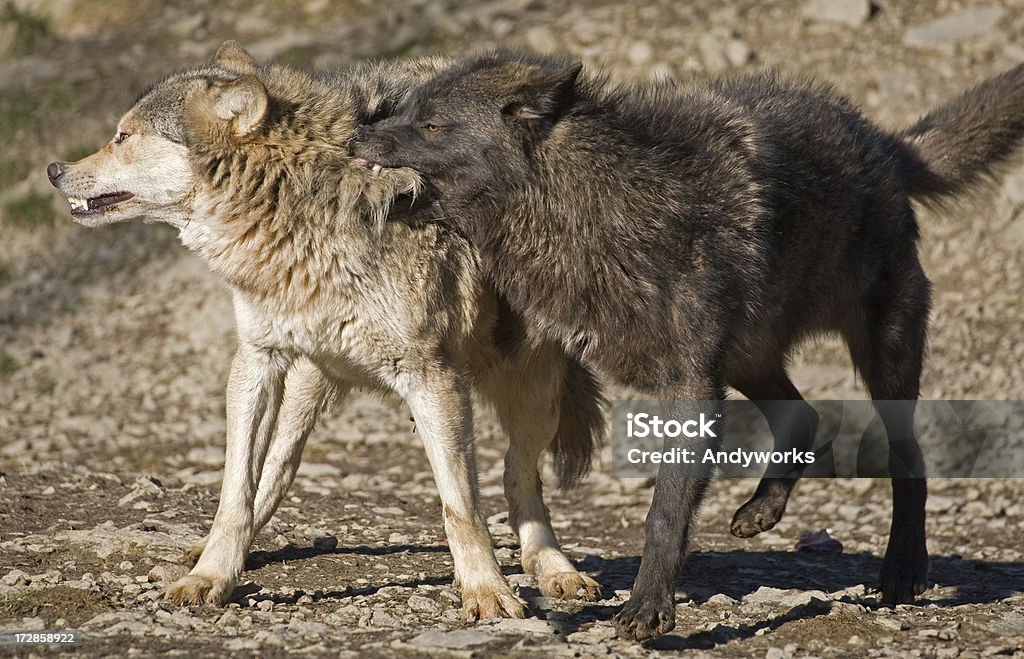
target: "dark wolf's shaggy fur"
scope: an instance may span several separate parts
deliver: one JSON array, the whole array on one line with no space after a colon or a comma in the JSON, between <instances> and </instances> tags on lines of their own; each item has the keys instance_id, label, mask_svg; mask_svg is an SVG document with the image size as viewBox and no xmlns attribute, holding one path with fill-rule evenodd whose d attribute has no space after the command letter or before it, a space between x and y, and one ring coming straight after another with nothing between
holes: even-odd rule
<instances>
[{"instance_id":1,"label":"dark wolf's shaggy fur","mask_svg":"<svg viewBox=\"0 0 1024 659\"><path fill-rule=\"evenodd\" d=\"M1018 150L1024 132L1024 66L994 78L930 114L906 132L890 135L871 124L846 100L824 85L788 81L768 72L681 90L669 84L612 86L601 76L580 75L581 66L553 59L500 52L465 60L418 88L391 117L362 130L353 143L354 154L363 164L414 167L438 190L447 213L477 244L490 277L535 333L561 340L614 380L655 397L688 400L720 399L729 384L754 400L800 399L786 372L787 356L802 338L829 331L845 337L855 364L875 401L917 399L931 289L917 257L918 230L910 199L929 201L957 194ZM688 529L707 485L704 478L659 478L647 522L645 551L632 596L616 620L621 634L642 640L665 632L674 626L674 579L687 547ZM926 586L928 566L924 527L925 479L893 479L894 517L879 584L886 603L911 602ZM733 520L736 535L753 535L779 520L795 479L766 479ZM907 419L878 402L890 438L904 435ZM920 462L915 446L894 446L893 467Z\"/></svg>"}]
</instances>

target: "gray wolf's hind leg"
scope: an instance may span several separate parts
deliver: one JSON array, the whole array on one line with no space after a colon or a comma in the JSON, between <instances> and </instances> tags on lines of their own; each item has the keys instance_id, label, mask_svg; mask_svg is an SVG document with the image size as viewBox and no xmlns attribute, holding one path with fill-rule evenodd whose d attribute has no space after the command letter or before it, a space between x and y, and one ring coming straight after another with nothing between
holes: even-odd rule
<instances>
[{"instance_id":1,"label":"gray wolf's hind leg","mask_svg":"<svg viewBox=\"0 0 1024 659\"><path fill-rule=\"evenodd\" d=\"M519 537L521 548L521 563L525 572L535 574L542 595L558 599L596 601L600 596L600 586L592 579L575 568L559 547L542 494L542 484L538 470L538 459L551 442L559 426L560 402L564 378L562 361L553 353L549 359L547 355L536 355L504 373L480 391L492 399L500 420L509 437L509 447L505 458L504 487L509 509L509 522Z\"/></svg>"}]
</instances>

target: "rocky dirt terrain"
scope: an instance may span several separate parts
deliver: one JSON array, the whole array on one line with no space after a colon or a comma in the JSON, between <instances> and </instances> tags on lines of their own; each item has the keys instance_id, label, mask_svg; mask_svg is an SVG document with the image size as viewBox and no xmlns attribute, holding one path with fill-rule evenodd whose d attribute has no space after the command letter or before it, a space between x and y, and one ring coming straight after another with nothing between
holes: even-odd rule
<instances>
[{"instance_id":1,"label":"rocky dirt terrain","mask_svg":"<svg viewBox=\"0 0 1024 659\"><path fill-rule=\"evenodd\" d=\"M931 485L928 526L933 582L918 606L880 609L872 592L889 525L888 483L870 480L806 481L777 528L749 541L728 535L730 515L754 488L752 480L717 481L696 530L694 554L679 582L676 631L648 647L615 640L610 620L637 570L650 483L611 477L606 454L580 489L549 496L552 513L568 554L605 588L600 603L558 602L540 597L534 581L521 573L500 490L502 440L486 412L478 423L482 494L500 560L533 611L529 619L463 624L430 470L402 403L360 396L329 417L313 435L291 495L257 542L241 587L228 608L177 608L160 600L166 581L182 573L182 550L205 533L215 510L223 451L223 385L233 345L233 321L227 294L165 226L124 225L92 231L76 226L45 180L45 163L87 155L110 138L116 119L150 78L209 57L224 38L237 38L257 55L301 66L342 67L362 59L438 52L461 53L494 43L569 54L626 80L666 75L684 81L767 66L829 80L886 126L898 127L964 86L1024 60L1024 2L958 0L927 2L812 0L659 2L508 0L475 3L362 0L258 2L19 0L0 7L0 523L0 629L81 629L84 656L169 652L183 655L476 656L796 656L1024 656L1024 480L937 480ZM924 261L936 289L924 398L1023 398L1024 168L1015 168L1005 184L948 215L922 214ZM824 340L800 354L794 379L810 398L864 397L840 345ZM792 548L801 531L824 528L845 545L841 554L804 554ZM0 653L30 656L54 650L5 646Z\"/></svg>"}]
</instances>

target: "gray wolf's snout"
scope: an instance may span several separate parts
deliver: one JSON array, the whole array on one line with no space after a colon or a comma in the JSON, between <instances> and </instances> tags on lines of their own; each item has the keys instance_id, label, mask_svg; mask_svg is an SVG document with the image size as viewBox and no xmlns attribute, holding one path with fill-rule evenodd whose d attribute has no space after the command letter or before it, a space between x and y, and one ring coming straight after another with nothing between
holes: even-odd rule
<instances>
[{"instance_id":1,"label":"gray wolf's snout","mask_svg":"<svg viewBox=\"0 0 1024 659\"><path fill-rule=\"evenodd\" d=\"M51 162L47 168L47 173L49 180L55 188L58 180L64 173L63 165L59 162Z\"/></svg>"}]
</instances>

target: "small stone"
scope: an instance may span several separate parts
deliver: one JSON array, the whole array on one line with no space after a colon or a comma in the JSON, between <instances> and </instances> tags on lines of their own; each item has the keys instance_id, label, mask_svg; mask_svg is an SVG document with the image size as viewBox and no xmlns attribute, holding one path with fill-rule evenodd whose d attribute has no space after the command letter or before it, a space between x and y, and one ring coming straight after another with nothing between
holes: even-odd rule
<instances>
[{"instance_id":1,"label":"small stone","mask_svg":"<svg viewBox=\"0 0 1024 659\"><path fill-rule=\"evenodd\" d=\"M38 631L47 629L46 621L40 617L25 617L21 619L20 628L21 630L30 631Z\"/></svg>"},{"instance_id":2,"label":"small stone","mask_svg":"<svg viewBox=\"0 0 1024 659\"><path fill-rule=\"evenodd\" d=\"M905 45L921 47L945 47L970 38L990 33L1005 14L1005 9L993 6L972 8L953 13L927 23L909 28L905 33L903 41Z\"/></svg>"},{"instance_id":3,"label":"small stone","mask_svg":"<svg viewBox=\"0 0 1024 659\"><path fill-rule=\"evenodd\" d=\"M876 618L875 622L884 628L893 631L901 631L906 629L906 625L900 621L892 618Z\"/></svg>"},{"instance_id":4,"label":"small stone","mask_svg":"<svg viewBox=\"0 0 1024 659\"><path fill-rule=\"evenodd\" d=\"M740 39L731 39L725 44L724 53L726 58L733 67L740 67L750 62L753 58L753 51L749 45L744 41Z\"/></svg>"},{"instance_id":5,"label":"small stone","mask_svg":"<svg viewBox=\"0 0 1024 659\"><path fill-rule=\"evenodd\" d=\"M403 623L388 612L383 609L374 609L369 621L371 627L401 627L405 625Z\"/></svg>"},{"instance_id":6,"label":"small stone","mask_svg":"<svg viewBox=\"0 0 1024 659\"><path fill-rule=\"evenodd\" d=\"M765 659L787 659L787 656L785 652L782 648L772 647L767 650L765 655ZM760 629L766 629L765 627Z\"/></svg>"},{"instance_id":7,"label":"small stone","mask_svg":"<svg viewBox=\"0 0 1024 659\"><path fill-rule=\"evenodd\" d=\"M535 26L526 31L525 39L530 49L542 53L550 53L558 50L559 42L552 30L545 26Z\"/></svg>"},{"instance_id":8,"label":"small stone","mask_svg":"<svg viewBox=\"0 0 1024 659\"><path fill-rule=\"evenodd\" d=\"M313 546L317 551L326 552L333 552L338 546L339 542L336 536L324 536L315 538L313 542Z\"/></svg>"},{"instance_id":9,"label":"small stone","mask_svg":"<svg viewBox=\"0 0 1024 659\"><path fill-rule=\"evenodd\" d=\"M701 60L705 68L712 73L724 71L729 67L730 63L725 54L722 41L719 36L712 33L704 33L698 38L697 45Z\"/></svg>"},{"instance_id":10,"label":"small stone","mask_svg":"<svg viewBox=\"0 0 1024 659\"><path fill-rule=\"evenodd\" d=\"M650 44L646 41L641 40L633 43L628 50L627 56L630 63L635 66L642 66L647 64L652 60L654 52Z\"/></svg>"},{"instance_id":11,"label":"small stone","mask_svg":"<svg viewBox=\"0 0 1024 659\"><path fill-rule=\"evenodd\" d=\"M437 612L439 608L438 604L430 598L418 595L411 595L407 601L408 607L412 610L420 613L433 614Z\"/></svg>"},{"instance_id":12,"label":"small stone","mask_svg":"<svg viewBox=\"0 0 1024 659\"><path fill-rule=\"evenodd\" d=\"M272 600L268 599L264 599L256 602L256 608L261 611L265 612L269 612L273 610L274 604Z\"/></svg>"},{"instance_id":13,"label":"small stone","mask_svg":"<svg viewBox=\"0 0 1024 659\"><path fill-rule=\"evenodd\" d=\"M148 573L148 579L152 582L159 582L172 583L188 573L188 568L181 565L170 563L160 563L153 567ZM83 580L85 579L85 575L83 575Z\"/></svg>"},{"instance_id":14,"label":"small stone","mask_svg":"<svg viewBox=\"0 0 1024 659\"><path fill-rule=\"evenodd\" d=\"M754 592L743 597L743 603L762 604L778 604L787 593L787 591L773 587L761 586Z\"/></svg>"},{"instance_id":15,"label":"small stone","mask_svg":"<svg viewBox=\"0 0 1024 659\"><path fill-rule=\"evenodd\" d=\"M24 586L29 584L29 575L23 571L18 569L13 569L1 578L0 576L0 584L8 586Z\"/></svg>"},{"instance_id":16,"label":"small stone","mask_svg":"<svg viewBox=\"0 0 1024 659\"><path fill-rule=\"evenodd\" d=\"M239 622L238 616L232 611L228 610L218 618L215 624L218 627L230 627L237 626Z\"/></svg>"},{"instance_id":17,"label":"small stone","mask_svg":"<svg viewBox=\"0 0 1024 659\"><path fill-rule=\"evenodd\" d=\"M871 0L806 0L801 9L801 14L805 19L843 24L852 27L856 27L867 22L871 15Z\"/></svg>"},{"instance_id":18,"label":"small stone","mask_svg":"<svg viewBox=\"0 0 1024 659\"><path fill-rule=\"evenodd\" d=\"M467 648L488 643L499 639L499 637L472 629L461 629L450 631L429 631L419 635L410 640L410 645L429 648L442 648L452 650Z\"/></svg>"},{"instance_id":19,"label":"small stone","mask_svg":"<svg viewBox=\"0 0 1024 659\"><path fill-rule=\"evenodd\" d=\"M738 602L738 601L725 594L719 593L709 597L705 604L723 606L735 606Z\"/></svg>"}]
</instances>

